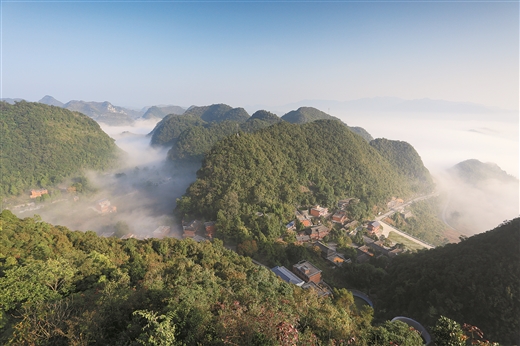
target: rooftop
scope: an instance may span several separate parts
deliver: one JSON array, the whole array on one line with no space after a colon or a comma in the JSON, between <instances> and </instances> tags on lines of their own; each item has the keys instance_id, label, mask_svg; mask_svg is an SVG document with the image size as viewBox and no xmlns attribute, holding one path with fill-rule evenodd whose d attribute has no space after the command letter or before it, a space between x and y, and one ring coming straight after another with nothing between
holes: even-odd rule
<instances>
[{"instance_id":1,"label":"rooftop","mask_svg":"<svg viewBox=\"0 0 520 346\"><path fill-rule=\"evenodd\" d=\"M278 266L271 269L274 273L284 281L288 283L294 284L298 286L302 286L304 283L304 281L298 277L293 273L289 270L283 266Z\"/></svg>"}]
</instances>

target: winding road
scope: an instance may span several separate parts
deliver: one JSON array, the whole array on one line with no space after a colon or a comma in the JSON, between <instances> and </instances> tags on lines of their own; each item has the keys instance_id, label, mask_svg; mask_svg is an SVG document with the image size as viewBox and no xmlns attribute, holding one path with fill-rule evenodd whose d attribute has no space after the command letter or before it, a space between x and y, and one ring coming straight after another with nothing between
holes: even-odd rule
<instances>
[{"instance_id":1,"label":"winding road","mask_svg":"<svg viewBox=\"0 0 520 346\"><path fill-rule=\"evenodd\" d=\"M383 226L383 230L382 234L386 237L388 237L389 233L393 232L410 240L428 249L434 248L434 246L408 234L403 232L388 224L382 221L385 218L391 215L409 205L417 201L419 201L434 197L439 195L437 191L427 195L417 197L395 208L393 208L388 212L375 218Z\"/></svg>"}]
</instances>

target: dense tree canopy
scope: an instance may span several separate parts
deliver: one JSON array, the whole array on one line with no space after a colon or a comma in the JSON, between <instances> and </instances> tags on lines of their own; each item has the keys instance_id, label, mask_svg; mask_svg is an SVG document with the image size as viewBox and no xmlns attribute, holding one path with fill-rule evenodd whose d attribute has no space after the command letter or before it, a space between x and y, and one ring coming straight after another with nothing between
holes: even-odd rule
<instances>
[{"instance_id":1,"label":"dense tree canopy","mask_svg":"<svg viewBox=\"0 0 520 346\"><path fill-rule=\"evenodd\" d=\"M388 273L379 293L381 311L385 311L383 317L393 316L397 313L422 321L427 325L433 325L438 317L442 315L459 322L479 326L487 337L507 345L518 344L520 332L520 261L520 217L511 221L506 222L493 230L473 236L457 244L449 244L439 248L418 253L413 255L399 256L393 261L388 269Z\"/></svg>"},{"instance_id":2,"label":"dense tree canopy","mask_svg":"<svg viewBox=\"0 0 520 346\"><path fill-rule=\"evenodd\" d=\"M352 295L346 290L335 290L334 298L319 298L315 292L285 283L266 268L253 264L250 260L224 248L220 241L196 243L189 239L180 241L172 238L140 240L133 239L101 238L92 232L73 232L61 226L53 226L34 218L19 219L5 209L0 215L0 334L0 343L7 345L33 344L44 345L227 345L347 345L360 346L381 345L404 340L416 340L417 334L401 324L388 322L378 328L371 325L372 309L357 310Z\"/></svg>"},{"instance_id":3,"label":"dense tree canopy","mask_svg":"<svg viewBox=\"0 0 520 346\"><path fill-rule=\"evenodd\" d=\"M114 164L115 159L120 151L109 136L103 132L96 122L85 115L58 107L22 101L12 105L4 102L0 102L0 138L2 150L0 152L0 195L17 195L30 188L46 187L59 182L66 177L86 169L104 169Z\"/></svg>"},{"instance_id":4,"label":"dense tree canopy","mask_svg":"<svg viewBox=\"0 0 520 346\"><path fill-rule=\"evenodd\" d=\"M279 236L280 224L290 218L295 208L300 205L318 204L333 207L340 198L353 197L361 200L357 205L360 215L371 213L373 207L384 204L391 196L409 196L414 192L427 192L432 187L426 182L422 189L413 188L406 177L398 173L392 165L364 140L337 121L331 120L321 120L301 125L297 125L281 122L255 133L230 136L217 143L207 154L197 180L188 190L186 195L179 201L178 206L183 213L219 220L221 232L240 239L252 236L271 239ZM268 218L254 218L257 211L271 214Z\"/></svg>"}]
</instances>

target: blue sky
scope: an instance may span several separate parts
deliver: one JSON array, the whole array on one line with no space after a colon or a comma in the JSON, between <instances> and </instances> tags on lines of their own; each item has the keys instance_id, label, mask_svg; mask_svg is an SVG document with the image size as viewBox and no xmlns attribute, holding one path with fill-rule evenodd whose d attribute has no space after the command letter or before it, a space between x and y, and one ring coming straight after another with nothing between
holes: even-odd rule
<instances>
[{"instance_id":1,"label":"blue sky","mask_svg":"<svg viewBox=\"0 0 520 346\"><path fill-rule=\"evenodd\" d=\"M351 100L366 97L389 96L407 99L426 98L471 102L509 109L519 109L519 2L281 2L167 2L34 2L2 1L2 97L19 98L35 101L48 94L63 102L75 99L90 101L109 101L116 105L139 107L156 104L199 105L226 103L235 107L257 104L274 106L310 99Z\"/></svg>"}]
</instances>

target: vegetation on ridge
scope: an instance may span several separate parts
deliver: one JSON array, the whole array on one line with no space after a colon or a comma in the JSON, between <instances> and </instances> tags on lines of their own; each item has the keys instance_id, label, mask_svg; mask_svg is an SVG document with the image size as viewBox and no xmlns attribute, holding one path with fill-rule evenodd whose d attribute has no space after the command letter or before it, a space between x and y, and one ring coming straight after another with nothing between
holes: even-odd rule
<instances>
[{"instance_id":1,"label":"vegetation on ridge","mask_svg":"<svg viewBox=\"0 0 520 346\"><path fill-rule=\"evenodd\" d=\"M84 169L105 169L113 165L117 157L119 150L112 139L105 133L95 121L85 115L58 107L22 101L12 105L5 102L0 102L0 138L2 149L0 153L0 195L18 195L29 188L46 187L58 183L63 179Z\"/></svg>"},{"instance_id":2,"label":"vegetation on ridge","mask_svg":"<svg viewBox=\"0 0 520 346\"><path fill-rule=\"evenodd\" d=\"M196 182L187 190L187 194L179 200L178 207L182 213L218 220L219 230L225 235L238 240L243 240L251 237L274 240L281 235L281 223L291 219L296 206L318 204L332 207L342 198L354 197L360 200L350 212L356 219L371 215L373 207L384 204L391 196L409 196L414 192L426 192L432 187L426 182L422 190L412 188L407 179L396 171L389 162L364 140L336 121L330 120L321 120L301 125L296 125L282 122L254 133L228 137L216 144L206 156ZM255 216L257 212L272 214L267 218L259 218Z\"/></svg>"}]
</instances>

